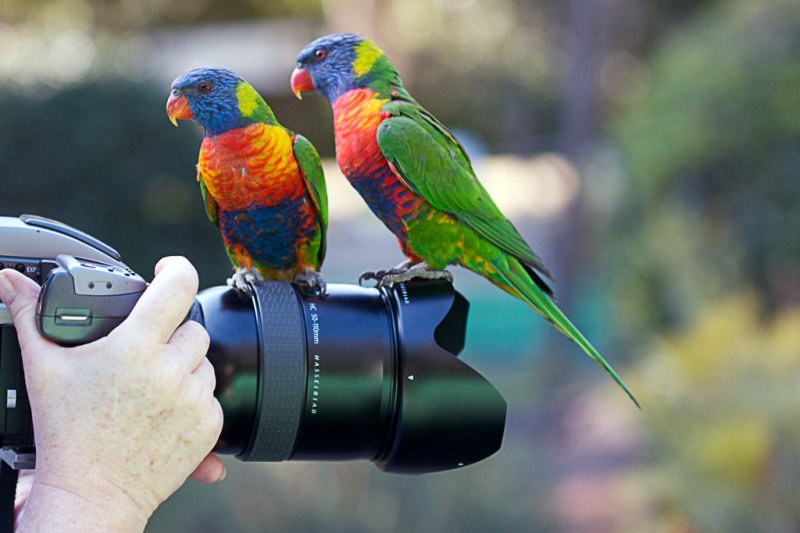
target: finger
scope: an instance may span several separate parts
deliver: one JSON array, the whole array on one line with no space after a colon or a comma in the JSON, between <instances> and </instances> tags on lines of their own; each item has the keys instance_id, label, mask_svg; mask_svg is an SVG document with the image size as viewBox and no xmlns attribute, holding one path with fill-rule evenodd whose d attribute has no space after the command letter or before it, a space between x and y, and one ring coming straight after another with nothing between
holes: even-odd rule
<instances>
[{"instance_id":1,"label":"finger","mask_svg":"<svg viewBox=\"0 0 800 533\"><path fill-rule=\"evenodd\" d=\"M205 457L194 471L189 477L194 480L205 483L221 482L226 476L226 468L220 459L216 454L210 453Z\"/></svg>"},{"instance_id":2,"label":"finger","mask_svg":"<svg viewBox=\"0 0 800 533\"><path fill-rule=\"evenodd\" d=\"M180 257L168 257L161 260L156 267L155 278L139 300L125 323L128 327L135 328L138 334L160 342L166 342L181 322L185 319L197 293L198 283L197 272L187 259Z\"/></svg>"},{"instance_id":3,"label":"finger","mask_svg":"<svg viewBox=\"0 0 800 533\"><path fill-rule=\"evenodd\" d=\"M39 352L37 348L50 343L40 335L36 326L35 311L40 288L35 282L15 270L5 269L0 272L0 299L7 307L12 315L20 344L24 355L26 351L33 353Z\"/></svg>"},{"instance_id":4,"label":"finger","mask_svg":"<svg viewBox=\"0 0 800 533\"><path fill-rule=\"evenodd\" d=\"M176 350L175 357L180 358L180 363L182 368L186 373L190 373L194 371L205 357L208 351L210 341L209 336L205 328L198 323L193 321L188 321L177 328L167 343Z\"/></svg>"},{"instance_id":5,"label":"finger","mask_svg":"<svg viewBox=\"0 0 800 533\"><path fill-rule=\"evenodd\" d=\"M208 390L213 391L216 385L216 375L213 366L207 358L204 358L193 372L193 375L198 377L203 382L204 390Z\"/></svg>"}]
</instances>

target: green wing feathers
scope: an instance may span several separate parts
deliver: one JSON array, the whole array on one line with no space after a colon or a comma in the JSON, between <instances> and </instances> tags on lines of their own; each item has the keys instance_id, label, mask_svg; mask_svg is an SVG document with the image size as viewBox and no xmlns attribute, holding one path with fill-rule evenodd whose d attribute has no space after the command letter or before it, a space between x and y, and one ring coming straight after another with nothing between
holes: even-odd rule
<instances>
[{"instance_id":1,"label":"green wing feathers","mask_svg":"<svg viewBox=\"0 0 800 533\"><path fill-rule=\"evenodd\" d=\"M218 211L218 205L211 195L209 195L201 174L198 170L197 176L206 213L209 219L214 225L219 226Z\"/></svg>"},{"instance_id":2,"label":"green wing feathers","mask_svg":"<svg viewBox=\"0 0 800 533\"><path fill-rule=\"evenodd\" d=\"M319 220L321 232L321 244L319 254L319 261L322 265L326 251L326 238L328 218L328 203L325 179L319 155L311 142L301 135L295 133L293 144L293 152L307 186L311 198L316 208Z\"/></svg>"},{"instance_id":3,"label":"green wing feathers","mask_svg":"<svg viewBox=\"0 0 800 533\"><path fill-rule=\"evenodd\" d=\"M387 160L392 164L406 185L437 208L450 214L484 238L548 278L550 274L540 259L532 250L509 220L504 216L475 175L470 162L461 146L438 121L418 106L403 102L391 102L384 105L384 110L394 115L382 122L377 133L378 144ZM553 294L542 279L539 285L549 294Z\"/></svg>"}]
</instances>

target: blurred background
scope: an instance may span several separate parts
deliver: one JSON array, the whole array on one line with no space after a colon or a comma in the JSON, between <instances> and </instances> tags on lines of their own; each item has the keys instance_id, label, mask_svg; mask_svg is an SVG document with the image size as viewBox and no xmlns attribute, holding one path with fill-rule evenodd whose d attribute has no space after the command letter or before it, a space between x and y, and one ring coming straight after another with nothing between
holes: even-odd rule
<instances>
[{"instance_id":1,"label":"blurred background","mask_svg":"<svg viewBox=\"0 0 800 533\"><path fill-rule=\"evenodd\" d=\"M222 284L231 271L215 228L205 219L194 170L201 133L192 123L173 129L163 112L171 80L185 70L204 65L224 65L239 72L265 95L281 122L311 139L325 158L331 206L327 279L353 283L361 271L396 264L402 259L394 238L374 219L335 168L330 107L321 97L294 100L288 86L296 52L314 37L334 31L355 31L374 38L398 67L412 93L463 140L486 187L553 272L560 304L623 376L644 405L639 412L596 366L525 306L468 272L456 271L456 287L473 302L464 359L490 379L509 401L507 428L502 450L486 461L458 471L418 477L391 477L368 463L244 464L230 458L226 481L212 487L189 482L155 513L147 532L218 531L746 531L791 532L800 529L800 55L800 4L795 0L702 0L663 2L624 0L0 0L0 214L36 213L72 224L117 247L130 265L148 278L158 257L183 253L198 266L202 286Z\"/></svg>"}]
</instances>

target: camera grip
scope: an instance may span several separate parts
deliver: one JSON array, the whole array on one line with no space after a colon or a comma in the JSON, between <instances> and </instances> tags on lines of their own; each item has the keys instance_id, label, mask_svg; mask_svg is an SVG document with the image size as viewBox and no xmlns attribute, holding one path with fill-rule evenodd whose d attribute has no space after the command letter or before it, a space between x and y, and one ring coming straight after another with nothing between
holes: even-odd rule
<instances>
[{"instance_id":1,"label":"camera grip","mask_svg":"<svg viewBox=\"0 0 800 533\"><path fill-rule=\"evenodd\" d=\"M43 284L36 310L37 324L42 335L61 345L70 346L88 343L107 335L128 316L147 286L146 282L131 270L98 262L79 260L71 256L60 255L55 259L59 267L52 270Z\"/></svg>"}]
</instances>

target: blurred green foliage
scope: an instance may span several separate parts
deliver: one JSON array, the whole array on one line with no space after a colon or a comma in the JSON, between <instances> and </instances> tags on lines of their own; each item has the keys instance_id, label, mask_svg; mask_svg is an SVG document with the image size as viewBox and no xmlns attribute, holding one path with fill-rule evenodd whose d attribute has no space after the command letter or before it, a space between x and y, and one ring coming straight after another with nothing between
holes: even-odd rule
<instances>
[{"instance_id":1,"label":"blurred green foliage","mask_svg":"<svg viewBox=\"0 0 800 533\"><path fill-rule=\"evenodd\" d=\"M623 157L626 182L622 201L609 229L606 260L618 311L630 347L654 346L631 378L633 389L642 392L645 456L628 477L640 501L632 507L648 510L639 526L648 530L755 531L794 531L799 528L800 464L795 453L799 444L797 388L800 367L800 123L800 3L782 0L774 2L717 2L669 33L649 59L636 101L621 112L609 130Z\"/></svg>"},{"instance_id":2,"label":"blurred green foliage","mask_svg":"<svg viewBox=\"0 0 800 533\"><path fill-rule=\"evenodd\" d=\"M797 460L800 437L797 415L800 410L800 396L793 394L800 379L800 308L780 312L772 320L763 321L758 300L753 294L743 294L708 305L686 331L664 338L632 374L632 386L642 392L642 402L646 407L645 424L648 430L646 465L631 475L647 507L654 510L646 525L647 530L673 531L688 526L699 531L797 531L800 527L800 464Z\"/></svg>"},{"instance_id":3,"label":"blurred green foliage","mask_svg":"<svg viewBox=\"0 0 800 533\"><path fill-rule=\"evenodd\" d=\"M611 240L616 243L612 250L621 300L628 301L626 316L634 321L632 330L647 331L685 323L698 302L752 284L769 309L800 302L800 179L800 61L800 3L784 1L721 2L670 34L648 64L641 99L626 110L615 123L612 131L626 160L630 177Z\"/></svg>"}]
</instances>

